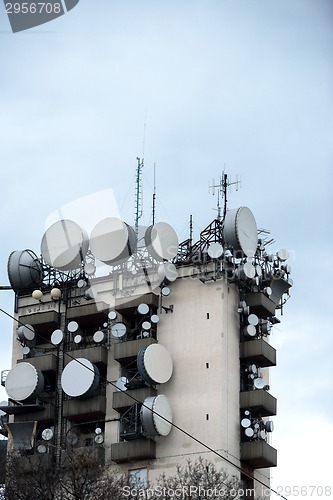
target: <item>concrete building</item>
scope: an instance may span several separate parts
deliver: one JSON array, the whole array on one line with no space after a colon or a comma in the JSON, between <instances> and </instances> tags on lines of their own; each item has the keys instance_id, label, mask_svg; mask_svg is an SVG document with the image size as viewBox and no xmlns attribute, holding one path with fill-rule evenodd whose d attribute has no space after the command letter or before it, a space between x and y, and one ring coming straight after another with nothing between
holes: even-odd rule
<instances>
[{"instance_id":1,"label":"concrete building","mask_svg":"<svg viewBox=\"0 0 333 500\"><path fill-rule=\"evenodd\" d=\"M277 414L276 401L269 386L269 368L276 364L276 352L269 342L270 329L279 321L277 314L288 298L291 282L286 250L273 254L269 252L268 232L258 231L252 212L246 206L233 210L227 210L202 231L198 241L187 240L179 245L177 237L169 224L157 223L147 229L137 249L135 233L130 227L113 218L100 222L89 237L72 221L63 221L55 224L45 232L41 247L42 259L29 250L11 253L8 264L9 278L15 293L15 313L12 368L2 372L1 382L6 388L9 402L0 409L8 418L4 432L8 432L12 446L29 448L36 453L53 452L59 460L62 447L94 447L98 456L110 459L133 478L154 480L161 472L172 473L178 463L201 456L217 463L241 479L244 488L256 487L259 495L263 484L269 485L270 467L277 466L277 452L271 444L272 418ZM100 270L97 261L105 264Z\"/></svg>"}]
</instances>

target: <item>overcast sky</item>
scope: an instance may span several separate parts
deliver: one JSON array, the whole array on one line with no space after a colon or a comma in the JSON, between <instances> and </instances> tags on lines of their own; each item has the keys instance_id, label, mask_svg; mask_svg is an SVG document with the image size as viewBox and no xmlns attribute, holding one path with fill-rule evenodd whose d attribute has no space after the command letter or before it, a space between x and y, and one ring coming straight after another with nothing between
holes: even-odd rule
<instances>
[{"instance_id":1,"label":"overcast sky","mask_svg":"<svg viewBox=\"0 0 333 500\"><path fill-rule=\"evenodd\" d=\"M278 366L271 370L271 393L279 399L273 443L278 450L278 467L272 470L273 486L328 485L331 478L329 451L332 446L333 420L331 357L333 338L330 330L331 312L332 255L333 63L333 5L331 0L81 0L72 11L52 22L24 32L12 34L3 4L0 5L0 109L1 215L0 284L7 285L7 260L11 251L30 248L37 253L49 214L66 204L106 189L112 189L120 212L125 221L133 224L136 157L146 157L143 171L145 213L142 223L150 223L154 163L156 164L157 218L173 225L182 240L187 238L189 214L193 215L195 236L215 217L216 198L209 194L207 185L225 169L233 181L237 173L241 178L241 190L229 192L229 207L248 206L254 213L258 226L270 230L275 242L272 249L287 248L291 252L294 286L281 323L272 336L272 343L278 350ZM10 369L12 322L1 313L1 369ZM12 313L14 295L10 292L1 292L1 308ZM7 393L1 388L0 398L5 399ZM94 201L86 205L94 212Z\"/></svg>"}]
</instances>

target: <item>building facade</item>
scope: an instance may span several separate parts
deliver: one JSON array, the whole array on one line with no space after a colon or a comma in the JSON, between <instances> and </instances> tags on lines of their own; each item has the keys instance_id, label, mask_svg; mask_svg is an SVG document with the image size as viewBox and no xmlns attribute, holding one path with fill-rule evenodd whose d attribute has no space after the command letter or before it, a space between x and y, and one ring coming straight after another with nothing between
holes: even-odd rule
<instances>
[{"instance_id":1,"label":"building facade","mask_svg":"<svg viewBox=\"0 0 333 500\"><path fill-rule=\"evenodd\" d=\"M278 314L288 298L291 285L288 251L283 250L271 255L267 231L258 231L253 214L246 206L232 210L227 210L202 231L198 241L193 242L191 237L180 244L174 231L168 224L161 222L137 231L115 218L104 219L96 226L89 237L74 221L62 220L50 227L43 236L40 259L30 250L12 252L8 262L9 279L15 292L15 313L12 368L2 372L1 381L8 393L8 403L0 409L8 417L2 433L8 433L12 447L41 454L53 453L59 461L64 448L93 448L100 459L106 458L132 478L151 482L163 472L173 474L176 465L201 456L217 463L241 480L245 488L255 487L260 495L263 485L269 485L269 468L277 465L277 452L271 444L274 417L277 411L277 404L269 385L269 369L276 365L276 351L269 343L271 329L279 322Z\"/></svg>"}]
</instances>

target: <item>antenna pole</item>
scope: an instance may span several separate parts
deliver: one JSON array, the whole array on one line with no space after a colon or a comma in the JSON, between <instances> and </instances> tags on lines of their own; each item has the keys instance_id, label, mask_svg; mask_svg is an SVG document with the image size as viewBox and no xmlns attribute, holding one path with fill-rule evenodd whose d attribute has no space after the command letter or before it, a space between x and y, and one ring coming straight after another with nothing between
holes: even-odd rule
<instances>
[{"instance_id":1,"label":"antenna pole","mask_svg":"<svg viewBox=\"0 0 333 500\"><path fill-rule=\"evenodd\" d=\"M154 162L154 187L153 196L152 213L152 223L154 226L155 222L155 218L156 202L156 165Z\"/></svg>"},{"instance_id":2,"label":"antenna pole","mask_svg":"<svg viewBox=\"0 0 333 500\"><path fill-rule=\"evenodd\" d=\"M142 216L142 188L141 177L142 169L144 165L144 160L137 157L137 164L136 179L135 202L135 225L136 239L138 242L139 232L139 220Z\"/></svg>"}]
</instances>

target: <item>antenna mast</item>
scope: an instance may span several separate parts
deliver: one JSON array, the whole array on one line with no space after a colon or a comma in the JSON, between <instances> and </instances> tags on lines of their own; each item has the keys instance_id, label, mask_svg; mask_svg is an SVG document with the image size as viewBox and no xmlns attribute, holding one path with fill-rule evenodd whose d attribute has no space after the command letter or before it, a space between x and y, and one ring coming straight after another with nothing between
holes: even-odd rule
<instances>
[{"instance_id":1,"label":"antenna mast","mask_svg":"<svg viewBox=\"0 0 333 500\"><path fill-rule=\"evenodd\" d=\"M216 217L220 220L221 216L220 195L224 201L223 214L223 218L225 217L227 209L227 188L232 185L236 185L236 191L238 191L238 185L240 185L240 180L238 180L238 176L236 175L236 182L230 182L226 173L222 172L220 179L220 184L215 184L214 178L212 181L212 185L208 187L212 191L212 195L215 195L215 188L218 188L217 195L218 193L217 208L218 216Z\"/></svg>"},{"instance_id":2,"label":"antenna mast","mask_svg":"<svg viewBox=\"0 0 333 500\"><path fill-rule=\"evenodd\" d=\"M139 220L142 216L143 211L142 210L142 181L141 177L142 169L144 165L144 160L137 157L136 183L135 196L135 225L136 239L138 242L139 234Z\"/></svg>"}]
</instances>

